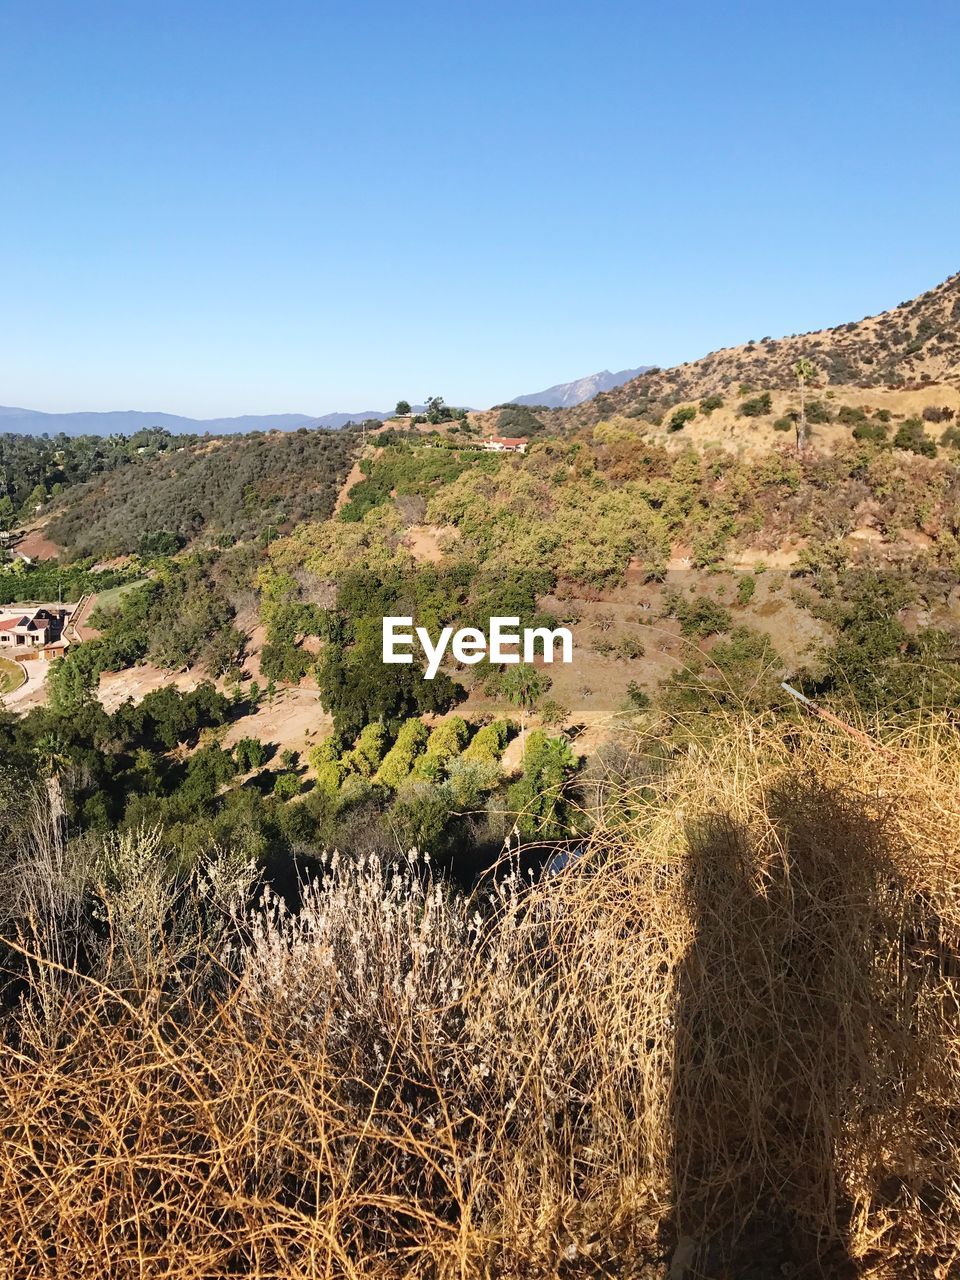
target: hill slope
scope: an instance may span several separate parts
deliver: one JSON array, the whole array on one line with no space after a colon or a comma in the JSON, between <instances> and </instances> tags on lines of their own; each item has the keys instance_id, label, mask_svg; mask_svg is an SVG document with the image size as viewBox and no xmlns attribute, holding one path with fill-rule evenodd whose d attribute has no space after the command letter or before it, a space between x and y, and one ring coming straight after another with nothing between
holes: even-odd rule
<instances>
[{"instance_id":1,"label":"hill slope","mask_svg":"<svg viewBox=\"0 0 960 1280\"><path fill-rule=\"evenodd\" d=\"M183 545L202 536L236 540L258 536L266 530L287 529L306 519L325 519L332 513L337 494L349 470L358 439L354 432L320 431L215 439L130 464L69 489L49 519L49 536L72 555L116 555L137 550L143 535L164 531Z\"/></svg>"},{"instance_id":2,"label":"hill slope","mask_svg":"<svg viewBox=\"0 0 960 1280\"><path fill-rule=\"evenodd\" d=\"M938 382L960 385L960 275L954 275L934 289L879 315L828 329L774 340L770 338L720 350L668 370L653 369L556 417L569 425L588 424L616 414L639 417L658 415L670 406L712 395L724 395L744 384L754 390L786 388L794 384L793 366L802 356L813 362L822 385L879 387Z\"/></svg>"}]
</instances>

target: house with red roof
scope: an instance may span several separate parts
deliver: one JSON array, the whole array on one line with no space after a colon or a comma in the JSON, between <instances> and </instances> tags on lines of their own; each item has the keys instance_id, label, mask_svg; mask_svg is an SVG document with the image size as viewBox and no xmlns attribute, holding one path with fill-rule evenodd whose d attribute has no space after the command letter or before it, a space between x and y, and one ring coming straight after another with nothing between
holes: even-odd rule
<instances>
[{"instance_id":1,"label":"house with red roof","mask_svg":"<svg viewBox=\"0 0 960 1280\"><path fill-rule=\"evenodd\" d=\"M66 645L62 638L63 627L66 615L62 610L56 613L43 607L29 612L0 620L0 654L20 659L38 657L49 659L62 656Z\"/></svg>"},{"instance_id":2,"label":"house with red roof","mask_svg":"<svg viewBox=\"0 0 960 1280\"><path fill-rule=\"evenodd\" d=\"M527 440L523 438L511 438L491 436L481 441L481 446L484 450L494 452L525 453L527 448Z\"/></svg>"}]
</instances>

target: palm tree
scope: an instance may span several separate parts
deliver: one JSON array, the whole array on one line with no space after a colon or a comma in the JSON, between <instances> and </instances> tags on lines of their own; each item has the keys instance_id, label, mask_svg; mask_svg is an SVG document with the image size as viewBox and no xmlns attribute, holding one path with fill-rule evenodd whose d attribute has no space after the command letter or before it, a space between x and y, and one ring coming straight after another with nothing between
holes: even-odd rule
<instances>
[{"instance_id":1,"label":"palm tree","mask_svg":"<svg viewBox=\"0 0 960 1280\"><path fill-rule=\"evenodd\" d=\"M64 744L58 732L53 730L40 739L34 747L34 754L44 774L49 778L57 777L69 763L69 757Z\"/></svg>"},{"instance_id":2,"label":"palm tree","mask_svg":"<svg viewBox=\"0 0 960 1280\"><path fill-rule=\"evenodd\" d=\"M805 408L805 394L806 384L816 375L816 370L813 364L806 357L801 357L792 368L797 380L800 399L800 409L797 424L797 453L801 454L806 444L807 426Z\"/></svg>"},{"instance_id":3,"label":"palm tree","mask_svg":"<svg viewBox=\"0 0 960 1280\"><path fill-rule=\"evenodd\" d=\"M526 716L550 686L550 678L529 664L510 665L504 673L502 688L508 700L520 709L521 727L520 739L522 752L525 741L526 723Z\"/></svg>"}]
</instances>

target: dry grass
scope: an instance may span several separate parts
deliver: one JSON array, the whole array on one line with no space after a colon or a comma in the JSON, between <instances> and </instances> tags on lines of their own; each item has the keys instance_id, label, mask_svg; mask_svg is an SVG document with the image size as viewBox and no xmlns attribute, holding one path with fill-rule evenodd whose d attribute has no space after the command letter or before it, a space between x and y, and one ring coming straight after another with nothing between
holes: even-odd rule
<instances>
[{"instance_id":1,"label":"dry grass","mask_svg":"<svg viewBox=\"0 0 960 1280\"><path fill-rule=\"evenodd\" d=\"M333 861L295 919L272 899L240 933L204 925L214 958L192 943L184 901L156 906L178 915L181 942L172 950L123 887L123 858L150 884L149 855L112 846L113 887L94 890L104 947L85 951L87 978L57 969L44 931L24 913L9 925L11 966L29 973L7 1015L0 1078L0 1254L7 1277L284 1277L870 1276L949 1277L960 1274L960 977L960 746L942 725L907 734L888 758L813 725L780 735L744 725L634 795L617 798L584 858L532 889L507 876L482 904L452 896L416 858L393 869ZM57 1017L33 1014L29 986L45 968L59 974Z\"/></svg>"}]
</instances>

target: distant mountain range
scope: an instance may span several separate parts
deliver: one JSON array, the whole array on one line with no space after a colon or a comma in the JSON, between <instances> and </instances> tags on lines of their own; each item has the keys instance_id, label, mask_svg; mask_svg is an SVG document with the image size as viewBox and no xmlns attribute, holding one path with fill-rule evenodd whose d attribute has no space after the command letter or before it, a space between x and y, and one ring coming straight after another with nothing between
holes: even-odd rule
<instances>
[{"instance_id":1,"label":"distant mountain range","mask_svg":"<svg viewBox=\"0 0 960 1280\"><path fill-rule=\"evenodd\" d=\"M295 430L300 427L340 429L349 423L372 419L382 420L393 415L379 411L364 411L353 413L331 413L318 417L298 414L254 415L200 420L159 412L135 411L48 413L21 408L0 406L0 432L35 435L63 433L72 436L88 434L102 436L121 434L128 436L148 427L162 427L175 434L234 434L275 429Z\"/></svg>"},{"instance_id":2,"label":"distant mountain range","mask_svg":"<svg viewBox=\"0 0 960 1280\"><path fill-rule=\"evenodd\" d=\"M150 427L162 427L175 434L224 435L276 429L290 431L303 427L339 429L351 423L373 420L383 421L393 416L392 411L374 410L329 413L315 417L301 414L251 415L221 418L197 419L160 412L134 410L97 412L48 413L24 408L0 406L0 432L34 435L130 435ZM510 404L564 408L577 406L601 392L617 388L647 370L647 366L613 373L606 370L572 382L556 385L541 392L517 397ZM424 405L413 405L413 413L423 412Z\"/></svg>"},{"instance_id":3,"label":"distant mountain range","mask_svg":"<svg viewBox=\"0 0 960 1280\"><path fill-rule=\"evenodd\" d=\"M607 370L570 382L555 385L543 391L516 397L508 403L520 405L560 408L573 407L591 399L599 393L612 390L620 386L647 371L652 366L645 366L613 373Z\"/></svg>"}]
</instances>

